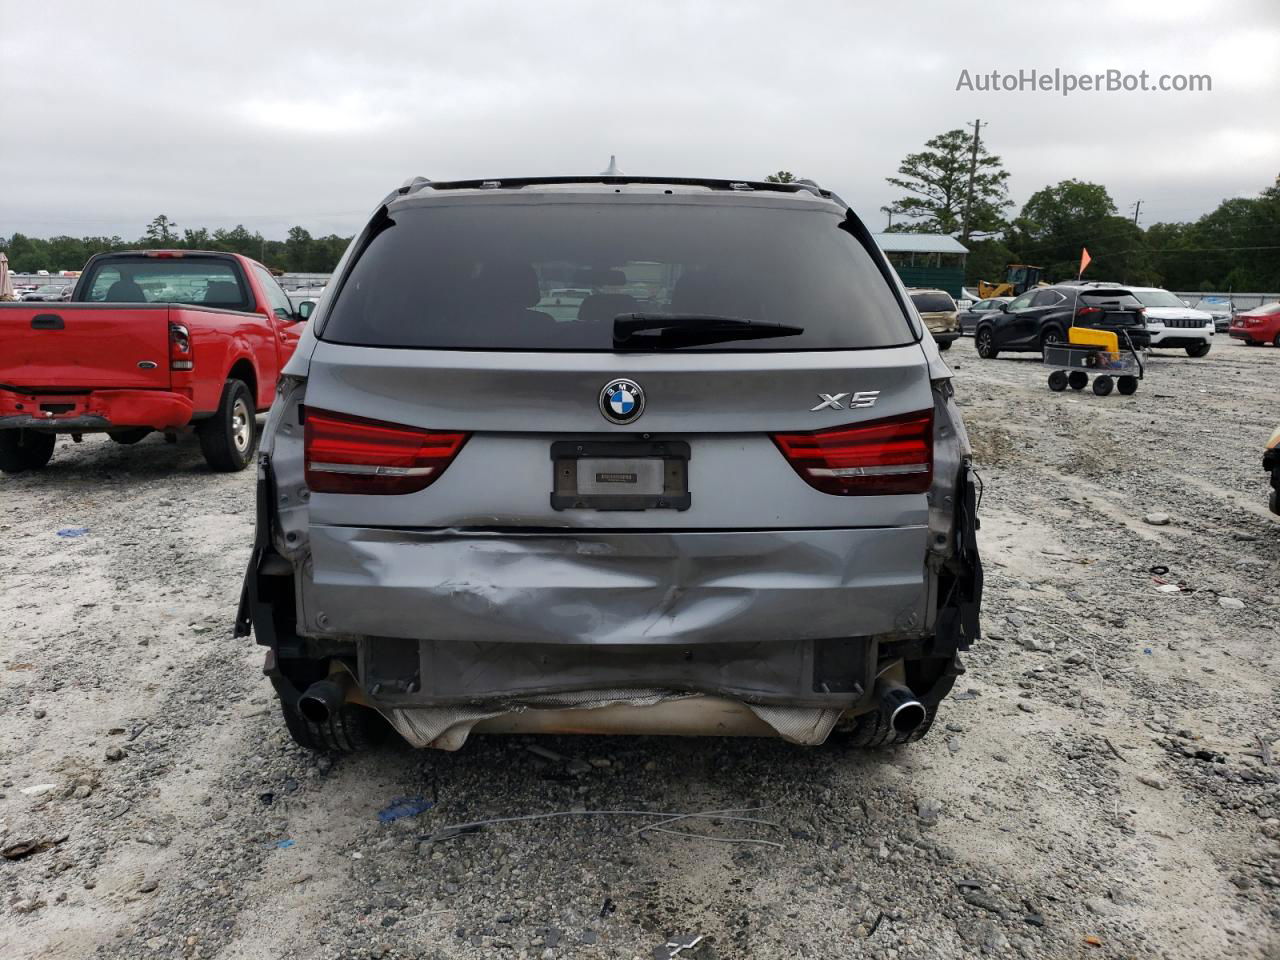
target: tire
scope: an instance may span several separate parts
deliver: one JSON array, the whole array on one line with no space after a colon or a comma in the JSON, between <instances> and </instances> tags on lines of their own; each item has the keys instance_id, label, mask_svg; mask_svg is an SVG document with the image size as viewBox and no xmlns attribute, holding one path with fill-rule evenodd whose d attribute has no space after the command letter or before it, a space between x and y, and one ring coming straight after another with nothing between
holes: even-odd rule
<instances>
[{"instance_id":1,"label":"tire","mask_svg":"<svg viewBox=\"0 0 1280 960\"><path fill-rule=\"evenodd\" d=\"M1261 345L1259 342L1251 339L1244 340L1244 344L1249 347L1256 347Z\"/></svg>"},{"instance_id":2,"label":"tire","mask_svg":"<svg viewBox=\"0 0 1280 960\"><path fill-rule=\"evenodd\" d=\"M1046 346L1060 343L1062 340L1062 334L1059 328L1052 326L1042 331L1040 338L1040 347L1042 355Z\"/></svg>"},{"instance_id":3,"label":"tire","mask_svg":"<svg viewBox=\"0 0 1280 960\"><path fill-rule=\"evenodd\" d=\"M257 439L257 427L254 415L254 402L247 385L242 380L226 380L218 409L213 416L200 422L197 429L202 451L210 467L217 472L237 472L244 469L252 461Z\"/></svg>"},{"instance_id":4,"label":"tire","mask_svg":"<svg viewBox=\"0 0 1280 960\"><path fill-rule=\"evenodd\" d=\"M975 347L979 357L985 359L997 359L998 351L995 346L994 337L991 327L980 327L975 334Z\"/></svg>"},{"instance_id":5,"label":"tire","mask_svg":"<svg viewBox=\"0 0 1280 960\"><path fill-rule=\"evenodd\" d=\"M936 708L926 706L926 716L924 721L911 732L904 734L895 730L885 712L878 708L852 718L849 725L833 733L833 740L845 746L863 749L872 749L911 743L921 739L930 731L936 716Z\"/></svg>"},{"instance_id":6,"label":"tire","mask_svg":"<svg viewBox=\"0 0 1280 960\"><path fill-rule=\"evenodd\" d=\"M1084 371L1077 370L1071 372L1068 376L1068 385L1074 390L1078 391L1084 389L1088 384L1088 376Z\"/></svg>"},{"instance_id":7,"label":"tire","mask_svg":"<svg viewBox=\"0 0 1280 960\"><path fill-rule=\"evenodd\" d=\"M1095 378L1093 384L1093 392L1099 396L1106 396L1111 393L1114 385L1112 378L1107 375L1100 375Z\"/></svg>"},{"instance_id":8,"label":"tire","mask_svg":"<svg viewBox=\"0 0 1280 960\"><path fill-rule=\"evenodd\" d=\"M1055 392L1061 392L1068 386L1068 376L1066 372L1059 370L1052 371L1048 378L1048 384L1050 389Z\"/></svg>"},{"instance_id":9,"label":"tire","mask_svg":"<svg viewBox=\"0 0 1280 960\"><path fill-rule=\"evenodd\" d=\"M51 432L37 431L26 429L0 430L0 471L11 474L43 468L51 459L56 441L56 435Z\"/></svg>"},{"instance_id":10,"label":"tire","mask_svg":"<svg viewBox=\"0 0 1280 960\"><path fill-rule=\"evenodd\" d=\"M123 445L132 445L138 443L152 432L151 428L142 427L138 428L108 431L108 435L113 442Z\"/></svg>"},{"instance_id":11,"label":"tire","mask_svg":"<svg viewBox=\"0 0 1280 960\"><path fill-rule=\"evenodd\" d=\"M1126 396L1133 395L1138 388L1138 381L1136 377L1126 375L1118 378L1117 387L1119 393Z\"/></svg>"},{"instance_id":12,"label":"tire","mask_svg":"<svg viewBox=\"0 0 1280 960\"><path fill-rule=\"evenodd\" d=\"M1280 348L1280 333L1277 333L1272 342L1275 347Z\"/></svg>"},{"instance_id":13,"label":"tire","mask_svg":"<svg viewBox=\"0 0 1280 960\"><path fill-rule=\"evenodd\" d=\"M941 351L945 351L950 349L952 345L952 341L948 340L949 341L937 341L936 344L940 352Z\"/></svg>"},{"instance_id":14,"label":"tire","mask_svg":"<svg viewBox=\"0 0 1280 960\"><path fill-rule=\"evenodd\" d=\"M296 707L289 706L282 701L280 705L285 724L291 737L298 745L310 750L326 752L355 753L368 749L381 741L385 728L380 716L374 711L360 706L346 705L324 723L316 723L304 717Z\"/></svg>"},{"instance_id":15,"label":"tire","mask_svg":"<svg viewBox=\"0 0 1280 960\"><path fill-rule=\"evenodd\" d=\"M1212 343L1204 342L1195 346L1189 346L1185 348L1187 355L1193 358L1201 358L1207 355L1210 351Z\"/></svg>"}]
</instances>

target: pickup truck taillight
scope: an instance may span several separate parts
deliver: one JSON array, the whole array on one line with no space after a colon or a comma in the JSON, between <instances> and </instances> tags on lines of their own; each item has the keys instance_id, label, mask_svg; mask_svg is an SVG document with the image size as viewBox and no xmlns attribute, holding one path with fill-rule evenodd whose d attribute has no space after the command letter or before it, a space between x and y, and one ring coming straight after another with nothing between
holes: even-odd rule
<instances>
[{"instance_id":1,"label":"pickup truck taillight","mask_svg":"<svg viewBox=\"0 0 1280 960\"><path fill-rule=\"evenodd\" d=\"M795 471L812 486L825 493L844 496L906 494L928 492L932 481L933 416L932 409L813 433L773 435L774 441Z\"/></svg>"},{"instance_id":2,"label":"pickup truck taillight","mask_svg":"<svg viewBox=\"0 0 1280 960\"><path fill-rule=\"evenodd\" d=\"M469 437L468 433L435 431L307 408L304 417L305 481L310 490L317 493L364 494L376 495L413 493L423 489L435 481L456 456Z\"/></svg>"},{"instance_id":3,"label":"pickup truck taillight","mask_svg":"<svg viewBox=\"0 0 1280 960\"><path fill-rule=\"evenodd\" d=\"M189 371L193 369L194 358L189 329L185 325L174 322L169 322L170 365L171 369L177 371Z\"/></svg>"}]
</instances>

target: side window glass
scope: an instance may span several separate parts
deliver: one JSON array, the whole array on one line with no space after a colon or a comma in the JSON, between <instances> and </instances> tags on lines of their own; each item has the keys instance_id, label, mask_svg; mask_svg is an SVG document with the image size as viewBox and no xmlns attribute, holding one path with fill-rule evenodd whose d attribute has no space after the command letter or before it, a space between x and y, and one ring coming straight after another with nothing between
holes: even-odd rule
<instances>
[{"instance_id":1,"label":"side window glass","mask_svg":"<svg viewBox=\"0 0 1280 960\"><path fill-rule=\"evenodd\" d=\"M1025 294L1018 297L1009 303L1009 310L1012 311L1025 309L1030 306L1033 298L1033 294Z\"/></svg>"},{"instance_id":2,"label":"side window glass","mask_svg":"<svg viewBox=\"0 0 1280 960\"><path fill-rule=\"evenodd\" d=\"M273 312L281 319L293 320L294 310L291 302L273 276L265 269L255 266L254 270L263 288L264 293Z\"/></svg>"}]
</instances>

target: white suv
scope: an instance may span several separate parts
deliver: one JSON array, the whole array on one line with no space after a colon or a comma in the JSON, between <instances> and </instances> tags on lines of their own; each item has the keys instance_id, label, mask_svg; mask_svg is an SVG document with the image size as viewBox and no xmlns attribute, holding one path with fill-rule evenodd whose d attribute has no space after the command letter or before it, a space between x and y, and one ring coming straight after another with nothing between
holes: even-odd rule
<instances>
[{"instance_id":1,"label":"white suv","mask_svg":"<svg viewBox=\"0 0 1280 960\"><path fill-rule=\"evenodd\" d=\"M1190 357L1203 357L1209 353L1215 330L1212 314L1191 307L1173 293L1160 288L1130 287L1130 291L1145 307L1146 326L1150 336L1151 348L1184 348Z\"/></svg>"}]
</instances>

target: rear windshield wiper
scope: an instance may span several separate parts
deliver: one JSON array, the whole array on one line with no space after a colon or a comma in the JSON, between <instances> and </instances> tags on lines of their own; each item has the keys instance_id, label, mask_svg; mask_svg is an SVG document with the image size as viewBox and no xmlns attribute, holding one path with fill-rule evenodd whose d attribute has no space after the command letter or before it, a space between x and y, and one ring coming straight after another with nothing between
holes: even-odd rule
<instances>
[{"instance_id":1,"label":"rear windshield wiper","mask_svg":"<svg viewBox=\"0 0 1280 960\"><path fill-rule=\"evenodd\" d=\"M645 348L650 347L678 347L741 340L795 336L804 333L804 327L718 315L696 314L640 313L615 315L613 326L613 339L615 347Z\"/></svg>"}]
</instances>

